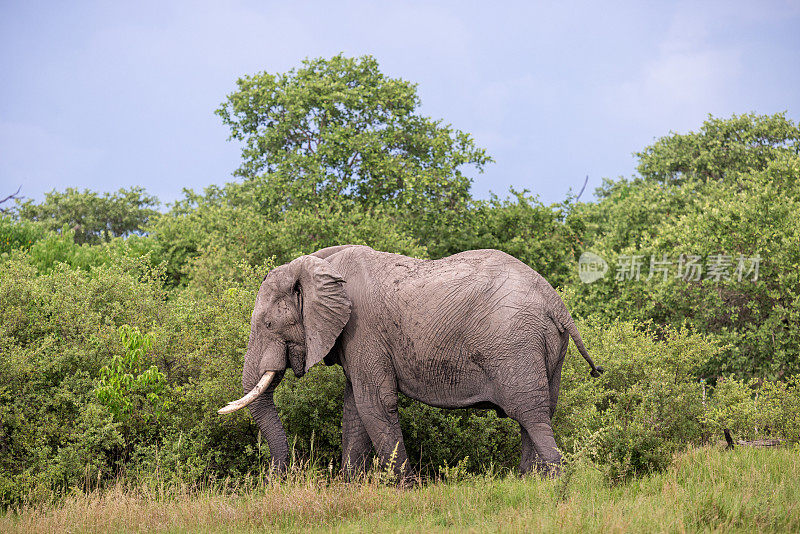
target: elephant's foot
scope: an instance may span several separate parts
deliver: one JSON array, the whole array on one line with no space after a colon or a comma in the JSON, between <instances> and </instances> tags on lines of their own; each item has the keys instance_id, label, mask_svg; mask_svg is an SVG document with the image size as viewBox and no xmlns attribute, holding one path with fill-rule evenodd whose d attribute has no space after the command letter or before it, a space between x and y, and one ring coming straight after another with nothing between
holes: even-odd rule
<instances>
[{"instance_id":1,"label":"elephant's foot","mask_svg":"<svg viewBox=\"0 0 800 534\"><path fill-rule=\"evenodd\" d=\"M270 462L269 466L264 475L266 480L281 480L285 479L288 473L288 458L284 459L279 459L273 458Z\"/></svg>"},{"instance_id":2,"label":"elephant's foot","mask_svg":"<svg viewBox=\"0 0 800 534\"><path fill-rule=\"evenodd\" d=\"M538 462L535 464L536 472L541 476L545 478L555 478L559 477L562 473L562 465L561 461L557 462Z\"/></svg>"},{"instance_id":3,"label":"elephant's foot","mask_svg":"<svg viewBox=\"0 0 800 534\"><path fill-rule=\"evenodd\" d=\"M422 486L422 481L421 477L412 471L412 472L407 475L401 477L398 482L398 487L402 489L413 489Z\"/></svg>"},{"instance_id":4,"label":"elephant's foot","mask_svg":"<svg viewBox=\"0 0 800 534\"><path fill-rule=\"evenodd\" d=\"M526 465L526 462L521 462L519 469L520 476L525 476L534 473L544 478L556 478L561 476L562 472L562 462L547 462L536 459L536 460Z\"/></svg>"},{"instance_id":5,"label":"elephant's foot","mask_svg":"<svg viewBox=\"0 0 800 534\"><path fill-rule=\"evenodd\" d=\"M561 471L562 457L557 448L552 431L549 423L530 423L521 427L521 435L522 451L520 465L520 473L524 475L534 470L541 475L550 476L559 476Z\"/></svg>"}]
</instances>

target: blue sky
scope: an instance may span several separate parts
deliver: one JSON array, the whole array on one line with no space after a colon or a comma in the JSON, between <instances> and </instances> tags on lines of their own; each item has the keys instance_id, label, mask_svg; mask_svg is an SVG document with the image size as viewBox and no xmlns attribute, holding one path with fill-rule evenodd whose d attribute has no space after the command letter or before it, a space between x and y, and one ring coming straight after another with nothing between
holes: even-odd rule
<instances>
[{"instance_id":1,"label":"blue sky","mask_svg":"<svg viewBox=\"0 0 800 534\"><path fill-rule=\"evenodd\" d=\"M548 203L562 200L571 188L576 192L589 174L589 193L605 178L635 173L634 153L671 131L696 130L709 113L720 117L749 112L769 114L785 110L795 122L800 116L800 2L370 2L11 2L0 0L0 197L22 185L22 194L39 200L45 191L75 187L106 191L139 184L166 203L179 198L184 187L197 189L230 181L239 160L239 147L213 112L234 88L237 77L261 71L281 72L297 66L306 57L373 54L385 73L417 83L424 113L470 133L496 160L473 184L475 195L485 198L490 190L504 196L510 187L530 189Z\"/></svg>"}]
</instances>

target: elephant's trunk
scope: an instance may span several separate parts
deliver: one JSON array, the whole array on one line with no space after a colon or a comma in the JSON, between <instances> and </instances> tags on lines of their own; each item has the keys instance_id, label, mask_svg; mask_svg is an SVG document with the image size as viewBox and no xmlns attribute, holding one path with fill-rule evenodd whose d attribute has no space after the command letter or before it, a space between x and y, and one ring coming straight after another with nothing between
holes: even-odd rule
<instances>
[{"instance_id":1,"label":"elephant's trunk","mask_svg":"<svg viewBox=\"0 0 800 534\"><path fill-rule=\"evenodd\" d=\"M274 391L284 375L284 371L267 371L243 398L233 401L218 411L221 415L230 413L248 405L252 416L256 422L262 435L266 439L269 446L273 465L279 472L283 472L288 464L288 442L274 403Z\"/></svg>"},{"instance_id":2,"label":"elephant's trunk","mask_svg":"<svg viewBox=\"0 0 800 534\"><path fill-rule=\"evenodd\" d=\"M279 472L284 472L288 464L289 450L287 438L276 408L273 397L274 391L284 375L284 371L277 371L271 383L264 393L256 398L248 407L261 432L262 437L266 439L270 449L272 466Z\"/></svg>"},{"instance_id":3,"label":"elephant's trunk","mask_svg":"<svg viewBox=\"0 0 800 534\"><path fill-rule=\"evenodd\" d=\"M287 360L285 344L277 340L267 341L261 336L251 334L244 365L242 384L247 395L221 409L219 413L228 413L247 405L258 426L262 437L266 439L270 449L273 466L279 471L284 471L288 463L289 452L287 438L276 409L273 398L274 392L284 375Z\"/></svg>"}]
</instances>

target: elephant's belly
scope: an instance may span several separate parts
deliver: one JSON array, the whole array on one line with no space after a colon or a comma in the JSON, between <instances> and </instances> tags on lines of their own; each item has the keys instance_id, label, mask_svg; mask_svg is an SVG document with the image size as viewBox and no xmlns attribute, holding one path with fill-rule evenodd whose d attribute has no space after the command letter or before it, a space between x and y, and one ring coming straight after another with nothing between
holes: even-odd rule
<instances>
[{"instance_id":1,"label":"elephant's belly","mask_svg":"<svg viewBox=\"0 0 800 534\"><path fill-rule=\"evenodd\" d=\"M473 395L455 395L451 393L444 394L433 390L423 391L418 387L410 388L405 388L401 385L399 389L404 395L428 405L438 408L454 409L461 408L495 408L494 403L490 402L486 399L486 395L481 394Z\"/></svg>"},{"instance_id":2,"label":"elephant's belly","mask_svg":"<svg viewBox=\"0 0 800 534\"><path fill-rule=\"evenodd\" d=\"M481 369L462 369L458 370L454 369L445 369L416 372L407 374L398 371L398 389L405 395L413 399L438 408L467 408L489 403L493 400L487 390L487 378Z\"/></svg>"}]
</instances>

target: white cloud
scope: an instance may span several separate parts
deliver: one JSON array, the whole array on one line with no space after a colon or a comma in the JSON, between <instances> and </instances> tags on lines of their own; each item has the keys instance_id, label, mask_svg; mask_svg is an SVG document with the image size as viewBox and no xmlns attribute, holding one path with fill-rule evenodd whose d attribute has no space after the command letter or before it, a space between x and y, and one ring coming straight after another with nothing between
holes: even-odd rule
<instances>
[{"instance_id":1,"label":"white cloud","mask_svg":"<svg viewBox=\"0 0 800 534\"><path fill-rule=\"evenodd\" d=\"M710 22L700 13L694 11L676 12L657 50L655 57L641 65L632 77L615 86L609 87L606 96L607 105L631 119L640 118L651 123L661 124L668 121L672 130L696 125L705 115L727 107L743 73L741 49L734 44L713 44L714 40L710 34Z\"/></svg>"}]
</instances>

